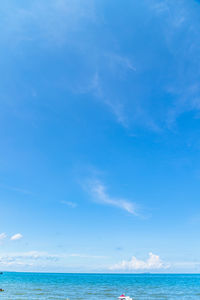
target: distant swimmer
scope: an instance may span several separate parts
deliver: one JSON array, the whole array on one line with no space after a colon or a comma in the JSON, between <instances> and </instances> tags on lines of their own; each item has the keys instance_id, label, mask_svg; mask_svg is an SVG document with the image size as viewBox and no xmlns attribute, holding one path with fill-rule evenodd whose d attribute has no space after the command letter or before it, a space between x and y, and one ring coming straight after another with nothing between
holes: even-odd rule
<instances>
[{"instance_id":1,"label":"distant swimmer","mask_svg":"<svg viewBox=\"0 0 200 300\"><path fill-rule=\"evenodd\" d=\"M0 292L3 292L5 290L1 289L0 288Z\"/></svg>"}]
</instances>

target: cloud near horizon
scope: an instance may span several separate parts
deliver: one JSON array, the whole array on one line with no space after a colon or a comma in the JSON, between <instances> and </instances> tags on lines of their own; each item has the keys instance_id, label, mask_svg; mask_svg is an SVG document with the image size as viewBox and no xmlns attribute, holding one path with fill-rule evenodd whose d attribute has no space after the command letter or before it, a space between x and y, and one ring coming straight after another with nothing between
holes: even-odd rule
<instances>
[{"instance_id":1,"label":"cloud near horizon","mask_svg":"<svg viewBox=\"0 0 200 300\"><path fill-rule=\"evenodd\" d=\"M93 199L98 203L106 205L114 206L126 211L131 214L136 216L137 215L136 206L134 203L128 200L123 198L113 197L108 194L105 186L103 183L97 180L92 180L91 182L90 180L88 186L89 192L92 196Z\"/></svg>"},{"instance_id":2,"label":"cloud near horizon","mask_svg":"<svg viewBox=\"0 0 200 300\"><path fill-rule=\"evenodd\" d=\"M119 263L114 265L110 267L110 270L115 271L125 271L123 272L130 271L144 271L157 270L169 268L170 265L163 262L158 255L156 255L150 252L149 254L149 258L145 261L137 259L134 255L130 260L124 260Z\"/></svg>"},{"instance_id":3,"label":"cloud near horizon","mask_svg":"<svg viewBox=\"0 0 200 300\"><path fill-rule=\"evenodd\" d=\"M60 266L66 266L67 271L67 267L70 262L70 260L85 259L90 260L90 259L94 260L105 259L109 258L105 256L95 255L77 253L59 254L54 254L43 251L29 251L27 252L4 253L0 253L0 267L5 267L9 269L11 267L13 271L16 268L21 266L26 268L27 267L41 267L47 266L50 270L53 265L55 266L59 265Z\"/></svg>"},{"instance_id":4,"label":"cloud near horizon","mask_svg":"<svg viewBox=\"0 0 200 300\"><path fill-rule=\"evenodd\" d=\"M0 254L0 266L8 267L12 266L15 267L20 266L24 266L28 267L29 266L33 266L36 261L49 261L47 260L53 261L57 260L57 256L55 255L51 255L45 252L34 251L30 251L28 252L11 253L5 254Z\"/></svg>"}]
</instances>

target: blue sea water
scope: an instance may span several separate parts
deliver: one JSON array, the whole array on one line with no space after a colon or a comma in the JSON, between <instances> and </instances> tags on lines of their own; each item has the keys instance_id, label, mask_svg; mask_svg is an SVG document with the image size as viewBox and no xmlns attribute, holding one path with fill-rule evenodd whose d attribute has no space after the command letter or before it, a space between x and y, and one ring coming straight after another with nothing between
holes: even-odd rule
<instances>
[{"instance_id":1,"label":"blue sea water","mask_svg":"<svg viewBox=\"0 0 200 300\"><path fill-rule=\"evenodd\" d=\"M107 300L116 299L120 294L124 293L136 300L150 299L200 299L200 275L186 275L182 274L176 275L171 275L141 274L137 275L129 274L59 274L29 273L12 273L6 272L2 275L0 275L0 287L5 291L0 293L0 299L17 300L27 299L25 300L61 299L65 300L68 299L72 300L79 299L89 299L93 300L98 299Z\"/></svg>"}]
</instances>

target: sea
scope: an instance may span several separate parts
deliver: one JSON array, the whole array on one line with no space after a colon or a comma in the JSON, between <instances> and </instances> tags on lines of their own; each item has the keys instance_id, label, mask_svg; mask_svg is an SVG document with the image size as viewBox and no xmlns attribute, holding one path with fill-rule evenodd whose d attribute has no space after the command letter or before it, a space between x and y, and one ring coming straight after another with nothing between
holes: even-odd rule
<instances>
[{"instance_id":1,"label":"sea","mask_svg":"<svg viewBox=\"0 0 200 300\"><path fill-rule=\"evenodd\" d=\"M146 299L150 300L167 299L196 299L200 300L200 275L196 274L168 274L102 274L71 274L23 273L5 272L0 277L0 286L4 291L0 293L0 300L20 300L24 299L29 300L57 299L70 300L86 299L95 300L116 300L122 293L136 300L142 300Z\"/></svg>"}]
</instances>

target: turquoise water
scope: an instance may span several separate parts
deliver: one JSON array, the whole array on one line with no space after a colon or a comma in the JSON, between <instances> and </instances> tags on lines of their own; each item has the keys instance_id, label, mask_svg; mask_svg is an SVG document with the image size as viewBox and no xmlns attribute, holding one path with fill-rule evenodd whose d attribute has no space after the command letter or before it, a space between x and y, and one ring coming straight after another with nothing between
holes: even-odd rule
<instances>
[{"instance_id":1,"label":"turquoise water","mask_svg":"<svg viewBox=\"0 0 200 300\"><path fill-rule=\"evenodd\" d=\"M28 300L59 299L92 299L90 300L101 299L107 300L116 299L122 292L137 300L150 299L200 299L200 275L153 275L149 274L133 275L122 275L118 274L114 275L110 274L52 274L30 273L5 273L0 276L0 288L2 288L6 291L0 293L0 299L15 300L15 299L20 300L24 299Z\"/></svg>"}]
</instances>

